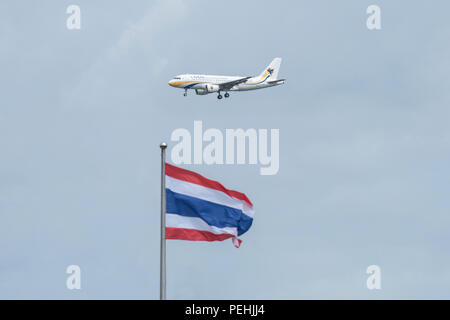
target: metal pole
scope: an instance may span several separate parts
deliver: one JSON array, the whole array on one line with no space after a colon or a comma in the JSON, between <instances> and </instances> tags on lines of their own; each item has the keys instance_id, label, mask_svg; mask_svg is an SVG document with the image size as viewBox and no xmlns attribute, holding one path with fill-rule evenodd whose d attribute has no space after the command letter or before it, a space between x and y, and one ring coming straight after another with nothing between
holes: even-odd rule
<instances>
[{"instance_id":1,"label":"metal pole","mask_svg":"<svg viewBox=\"0 0 450 320\"><path fill-rule=\"evenodd\" d=\"M165 180L165 151L168 145L164 142L160 144L161 154L161 226L160 261L160 300L166 300L166 248L165 229L166 225L165 221L166 211L166 203Z\"/></svg>"}]
</instances>

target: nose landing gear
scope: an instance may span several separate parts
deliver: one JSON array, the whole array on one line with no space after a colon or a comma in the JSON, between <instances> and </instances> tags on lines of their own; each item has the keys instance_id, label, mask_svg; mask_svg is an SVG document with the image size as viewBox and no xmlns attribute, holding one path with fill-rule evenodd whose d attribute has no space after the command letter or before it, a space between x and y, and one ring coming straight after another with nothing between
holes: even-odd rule
<instances>
[{"instance_id":1,"label":"nose landing gear","mask_svg":"<svg viewBox=\"0 0 450 320\"><path fill-rule=\"evenodd\" d=\"M226 92L224 96L226 97L224 98L228 98L230 96L228 92Z\"/></svg>"}]
</instances>

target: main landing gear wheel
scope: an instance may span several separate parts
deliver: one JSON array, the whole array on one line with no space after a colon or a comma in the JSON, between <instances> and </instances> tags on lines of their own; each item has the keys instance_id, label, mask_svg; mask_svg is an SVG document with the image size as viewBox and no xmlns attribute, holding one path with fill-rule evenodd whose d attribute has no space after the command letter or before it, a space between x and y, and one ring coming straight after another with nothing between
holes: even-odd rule
<instances>
[{"instance_id":1,"label":"main landing gear wheel","mask_svg":"<svg viewBox=\"0 0 450 320\"><path fill-rule=\"evenodd\" d=\"M222 95L220 93L217 97L218 99L222 99Z\"/></svg>"},{"instance_id":2,"label":"main landing gear wheel","mask_svg":"<svg viewBox=\"0 0 450 320\"><path fill-rule=\"evenodd\" d=\"M224 98L228 98L230 96L228 92L227 93L226 92L224 96L226 97Z\"/></svg>"}]
</instances>

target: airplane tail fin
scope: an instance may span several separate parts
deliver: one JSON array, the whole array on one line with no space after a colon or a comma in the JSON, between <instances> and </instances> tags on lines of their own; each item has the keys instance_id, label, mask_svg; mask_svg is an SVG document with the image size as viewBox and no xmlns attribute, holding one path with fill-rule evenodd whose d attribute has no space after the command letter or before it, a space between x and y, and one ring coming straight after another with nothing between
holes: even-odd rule
<instances>
[{"instance_id":1,"label":"airplane tail fin","mask_svg":"<svg viewBox=\"0 0 450 320\"><path fill-rule=\"evenodd\" d=\"M260 75L260 77L264 78L269 75L269 79L272 80L277 80L278 78L278 74L280 67L282 59L280 58L276 58L272 60L272 61L263 71Z\"/></svg>"}]
</instances>

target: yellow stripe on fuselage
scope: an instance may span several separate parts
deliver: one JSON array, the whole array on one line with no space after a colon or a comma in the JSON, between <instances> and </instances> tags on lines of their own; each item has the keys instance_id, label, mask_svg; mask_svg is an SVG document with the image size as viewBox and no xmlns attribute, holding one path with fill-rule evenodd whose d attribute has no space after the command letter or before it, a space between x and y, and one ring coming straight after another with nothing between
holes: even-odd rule
<instances>
[{"instance_id":1,"label":"yellow stripe on fuselage","mask_svg":"<svg viewBox=\"0 0 450 320\"><path fill-rule=\"evenodd\" d=\"M168 83L171 85L169 86L178 87L188 84L197 83L207 83L203 81L177 81L176 82Z\"/></svg>"},{"instance_id":2,"label":"yellow stripe on fuselage","mask_svg":"<svg viewBox=\"0 0 450 320\"><path fill-rule=\"evenodd\" d=\"M251 82L246 82L242 84L249 84L247 85L256 84L265 79L270 73L267 70L258 80Z\"/></svg>"}]
</instances>

